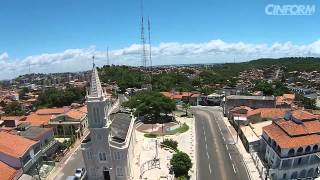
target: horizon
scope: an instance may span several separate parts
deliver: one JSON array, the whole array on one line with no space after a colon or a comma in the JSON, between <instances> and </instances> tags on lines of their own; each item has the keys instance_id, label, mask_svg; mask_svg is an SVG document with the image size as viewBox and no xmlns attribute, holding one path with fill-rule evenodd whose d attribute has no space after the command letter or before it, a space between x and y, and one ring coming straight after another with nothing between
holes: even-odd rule
<instances>
[{"instance_id":1,"label":"horizon","mask_svg":"<svg viewBox=\"0 0 320 180\"><path fill-rule=\"evenodd\" d=\"M166 0L164 1L143 1L143 13L146 21L150 17L151 25L151 34L152 56L153 65L190 64L224 63L231 62L240 62L263 58L300 57L320 57L320 35L318 21L320 15L316 8L314 14L303 16L274 16L266 13L269 4L290 5L297 4L319 6L319 2L315 0L304 2L296 0L269 1L265 0L254 2L247 0L236 2L229 0L222 2L214 2L207 0L183 2L179 0L173 1ZM0 33L0 79L11 79L20 75L31 73L44 73L77 72L91 69L91 56L96 56L96 65L101 66L107 64L107 47L109 47L110 64L137 66L141 66L140 23L140 1L121 2L117 1L106 2L101 0L96 0L90 3L84 1L66 2L60 0L52 2L46 1L36 1L32 3L16 1L4 1L0 9L0 17L4 17L2 22L5 26ZM146 42L148 42L148 33L147 22L144 26Z\"/></svg>"}]
</instances>

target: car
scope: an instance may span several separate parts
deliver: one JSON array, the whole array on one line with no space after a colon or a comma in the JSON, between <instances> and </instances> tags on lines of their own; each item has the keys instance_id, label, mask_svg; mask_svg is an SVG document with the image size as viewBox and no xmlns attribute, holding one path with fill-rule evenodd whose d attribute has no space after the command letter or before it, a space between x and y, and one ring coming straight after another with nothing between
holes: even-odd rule
<instances>
[{"instance_id":1,"label":"car","mask_svg":"<svg viewBox=\"0 0 320 180\"><path fill-rule=\"evenodd\" d=\"M69 176L65 179L68 180L75 180L78 179L74 176Z\"/></svg>"},{"instance_id":2,"label":"car","mask_svg":"<svg viewBox=\"0 0 320 180\"><path fill-rule=\"evenodd\" d=\"M83 176L85 172L85 168L78 168L77 170L76 168L75 175L74 176L79 179Z\"/></svg>"}]
</instances>

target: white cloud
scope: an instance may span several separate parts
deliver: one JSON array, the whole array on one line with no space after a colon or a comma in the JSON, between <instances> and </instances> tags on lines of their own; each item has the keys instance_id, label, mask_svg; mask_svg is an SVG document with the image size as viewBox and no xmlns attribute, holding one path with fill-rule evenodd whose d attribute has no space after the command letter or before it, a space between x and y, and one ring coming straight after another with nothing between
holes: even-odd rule
<instances>
[{"instance_id":1,"label":"white cloud","mask_svg":"<svg viewBox=\"0 0 320 180\"><path fill-rule=\"evenodd\" d=\"M7 52L3 52L5 53L0 54L0 61L5 60L6 60L10 57L9 56Z\"/></svg>"},{"instance_id":2,"label":"white cloud","mask_svg":"<svg viewBox=\"0 0 320 180\"><path fill-rule=\"evenodd\" d=\"M320 56L320 40L304 45L297 45L290 42L281 43L277 42L270 44L257 44L241 42L226 42L220 39L202 43L183 43L175 42L161 43L158 45L152 47L152 55L153 65L170 64L205 63L210 63L233 62L234 56L238 62L239 61L249 60L259 58L275 58L293 56ZM23 59L17 60L10 59L6 52L0 54L0 79L12 78L20 74L28 73L28 66L30 65L31 72L44 73L87 70L90 69L92 62L91 58L94 54L96 58L96 64L99 66L106 64L107 52L105 51L99 51L93 46L86 49L68 49L60 53L44 54L29 56ZM110 62L114 64L141 65L141 46L138 44L132 44L131 46L120 49L113 50L109 52ZM146 47L148 51L148 45Z\"/></svg>"}]
</instances>

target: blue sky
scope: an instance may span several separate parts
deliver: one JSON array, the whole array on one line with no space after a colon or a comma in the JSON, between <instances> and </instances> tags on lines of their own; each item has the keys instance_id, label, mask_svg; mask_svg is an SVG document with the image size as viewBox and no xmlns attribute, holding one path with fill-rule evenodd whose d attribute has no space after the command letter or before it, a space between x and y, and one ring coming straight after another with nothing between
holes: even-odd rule
<instances>
[{"instance_id":1,"label":"blue sky","mask_svg":"<svg viewBox=\"0 0 320 180\"><path fill-rule=\"evenodd\" d=\"M36 66L44 58L44 54L53 56L57 55L64 55L65 51L72 50L84 51L88 54L93 53L100 54L102 59L108 45L111 50L111 57L122 59L121 63L132 64L137 64L138 58L137 54L131 57L120 57L128 54L119 51L137 49L134 45L140 43L140 0L94 0L90 1L78 0L34 0L30 1L12 0L1 0L0 11L1 26L0 31L0 58L5 59L11 65L24 61L29 61ZM161 48L161 44L166 47L174 43L178 44L179 48L185 44L199 46L209 43L213 40L221 40L226 45L241 43L252 45L264 45L270 47L277 43L282 47L289 48L299 46L308 46L313 43L313 49L318 50L320 31L319 21L320 17L320 1L314 0L253 0L144 0L144 15L150 17L152 26L152 45L156 48ZM267 16L264 8L269 4L293 4L316 5L315 14L310 16ZM167 52L161 54L162 50L158 51L159 58L154 60L170 59L165 63L183 63L186 58L186 63L193 62L192 58L183 56L175 59ZM216 59L208 56L197 57L202 62L212 62L204 59ZM220 55L218 59L228 59L229 57ZM41 68L35 66L34 71L41 72ZM84 68L74 69L66 68L65 70L80 70ZM245 59L246 57L239 55L239 59ZM261 54L262 58L269 54ZM34 61L30 56L38 58ZM289 51L284 55L290 55ZM291 42L288 47L287 42Z\"/></svg>"}]
</instances>

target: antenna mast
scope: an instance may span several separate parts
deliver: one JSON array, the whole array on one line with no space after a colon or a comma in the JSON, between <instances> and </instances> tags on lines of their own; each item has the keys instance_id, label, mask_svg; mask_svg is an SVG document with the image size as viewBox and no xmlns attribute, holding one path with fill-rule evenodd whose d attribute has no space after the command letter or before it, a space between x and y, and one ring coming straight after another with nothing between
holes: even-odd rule
<instances>
[{"instance_id":1,"label":"antenna mast","mask_svg":"<svg viewBox=\"0 0 320 180\"><path fill-rule=\"evenodd\" d=\"M109 58L109 48L107 46L107 65L110 65Z\"/></svg>"},{"instance_id":2,"label":"antenna mast","mask_svg":"<svg viewBox=\"0 0 320 180\"><path fill-rule=\"evenodd\" d=\"M141 0L141 37L142 53L142 58L141 56L142 60L141 58L142 62L142 66L145 67L147 66L146 50L145 43L144 27L144 23L143 10L143 0Z\"/></svg>"},{"instance_id":3,"label":"antenna mast","mask_svg":"<svg viewBox=\"0 0 320 180\"><path fill-rule=\"evenodd\" d=\"M151 47L152 49L151 44L151 38L150 33L151 35L151 30L149 29L151 29L149 17L148 15L148 36L149 50L149 56L150 66L152 70L152 55L151 57L152 50Z\"/></svg>"}]
</instances>

